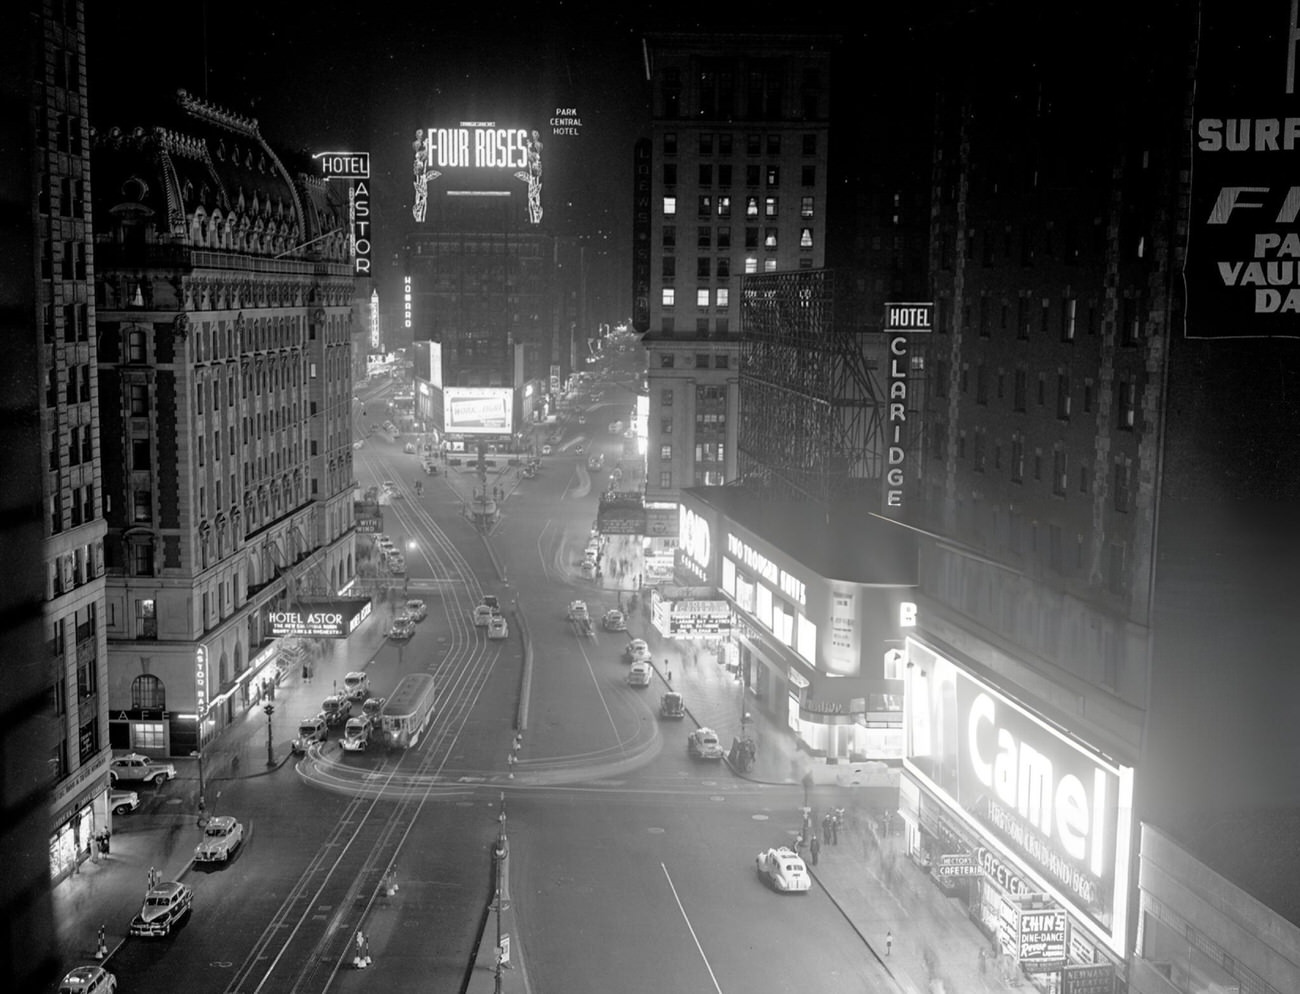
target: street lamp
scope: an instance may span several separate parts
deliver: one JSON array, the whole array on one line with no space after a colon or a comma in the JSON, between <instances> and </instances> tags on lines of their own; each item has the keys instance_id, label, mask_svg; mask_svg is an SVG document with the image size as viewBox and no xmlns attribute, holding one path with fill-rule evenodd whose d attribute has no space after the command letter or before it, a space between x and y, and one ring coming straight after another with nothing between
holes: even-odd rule
<instances>
[{"instance_id":1,"label":"street lamp","mask_svg":"<svg viewBox=\"0 0 1300 994\"><path fill-rule=\"evenodd\" d=\"M494 981L494 994L501 994L503 966L501 920L501 914L508 906L508 893L503 896L503 876L504 864L508 854L508 842L505 830L506 819L505 802L505 792L500 794L500 805L498 817L499 825L499 833L493 855L495 870L495 893L493 905L496 915L496 963Z\"/></svg>"},{"instance_id":2,"label":"street lamp","mask_svg":"<svg viewBox=\"0 0 1300 994\"><path fill-rule=\"evenodd\" d=\"M198 798L197 806L198 810L197 822L200 826L203 824L205 816L205 787L202 748L191 752L191 758L197 758L199 783ZM201 722L200 724L200 736L201 734Z\"/></svg>"},{"instance_id":3,"label":"street lamp","mask_svg":"<svg viewBox=\"0 0 1300 994\"><path fill-rule=\"evenodd\" d=\"M267 766L272 768L275 764L273 750L273 733L271 720L275 710L274 705L268 702L262 707L267 718Z\"/></svg>"}]
</instances>

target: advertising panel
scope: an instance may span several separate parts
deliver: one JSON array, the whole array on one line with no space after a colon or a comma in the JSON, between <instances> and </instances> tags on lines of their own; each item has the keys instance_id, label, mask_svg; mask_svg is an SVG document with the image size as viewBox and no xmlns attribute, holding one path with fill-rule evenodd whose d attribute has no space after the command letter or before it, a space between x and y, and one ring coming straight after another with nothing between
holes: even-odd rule
<instances>
[{"instance_id":1,"label":"advertising panel","mask_svg":"<svg viewBox=\"0 0 1300 994\"><path fill-rule=\"evenodd\" d=\"M412 142L414 197L412 213L415 222L423 222L427 211L429 182L449 172L480 171L505 171L511 178L526 184L529 222L537 225L542 219L542 143L538 131L515 127L500 127L493 121L465 121L454 127L418 129Z\"/></svg>"},{"instance_id":2,"label":"advertising panel","mask_svg":"<svg viewBox=\"0 0 1300 994\"><path fill-rule=\"evenodd\" d=\"M354 520L357 531L363 533L381 533L383 529L382 507L378 502L354 501Z\"/></svg>"},{"instance_id":3,"label":"advertising panel","mask_svg":"<svg viewBox=\"0 0 1300 994\"><path fill-rule=\"evenodd\" d=\"M830 641L826 660L828 669L833 672L854 673L858 672L860 652L856 635L857 619L857 591L840 587L833 587L831 591L831 614Z\"/></svg>"},{"instance_id":4,"label":"advertising panel","mask_svg":"<svg viewBox=\"0 0 1300 994\"><path fill-rule=\"evenodd\" d=\"M711 521L697 510L682 503L679 507L679 518L678 527L679 543L678 547L682 566L701 580L706 580L710 577L713 563L713 529Z\"/></svg>"},{"instance_id":5,"label":"advertising panel","mask_svg":"<svg viewBox=\"0 0 1300 994\"><path fill-rule=\"evenodd\" d=\"M1098 938L1118 955L1124 955L1128 880L1131 858L1132 768L1110 761L914 639L907 638L909 665L905 726L907 745L905 767L983 837L995 839L1041 883L1033 887L1074 908Z\"/></svg>"},{"instance_id":6,"label":"advertising panel","mask_svg":"<svg viewBox=\"0 0 1300 994\"><path fill-rule=\"evenodd\" d=\"M1247 4L1214 3L1202 5L1198 40L1192 152L1190 213L1183 273L1185 332L1188 338L1300 337L1300 301L1300 199L1295 178L1300 164L1300 100L1296 93L1296 5L1283 2ZM1140 313L1124 318L1127 334L1129 321L1140 322Z\"/></svg>"},{"instance_id":7,"label":"advertising panel","mask_svg":"<svg viewBox=\"0 0 1300 994\"><path fill-rule=\"evenodd\" d=\"M267 608L266 619L271 637L291 636L327 638L347 638L369 615L371 608L371 598L301 598L290 609Z\"/></svg>"},{"instance_id":8,"label":"advertising panel","mask_svg":"<svg viewBox=\"0 0 1300 994\"><path fill-rule=\"evenodd\" d=\"M506 387L445 387L444 392L444 431L448 433L490 435L509 434L513 431L513 389Z\"/></svg>"},{"instance_id":9,"label":"advertising panel","mask_svg":"<svg viewBox=\"0 0 1300 994\"><path fill-rule=\"evenodd\" d=\"M1063 972L1062 994L1115 994L1115 968L1109 963L1066 965Z\"/></svg>"},{"instance_id":10,"label":"advertising panel","mask_svg":"<svg viewBox=\"0 0 1300 994\"><path fill-rule=\"evenodd\" d=\"M632 325L637 332L644 333L650 328L650 301L652 266L651 242L652 238L652 148L650 139L642 138L637 141L634 148L633 221L633 257L632 264L633 302Z\"/></svg>"}]
</instances>

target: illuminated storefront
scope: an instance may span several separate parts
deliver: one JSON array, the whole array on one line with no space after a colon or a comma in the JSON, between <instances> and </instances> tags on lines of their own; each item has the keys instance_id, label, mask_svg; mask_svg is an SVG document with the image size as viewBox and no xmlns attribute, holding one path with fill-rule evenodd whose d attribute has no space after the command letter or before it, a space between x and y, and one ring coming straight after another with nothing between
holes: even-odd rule
<instances>
[{"instance_id":1,"label":"illuminated storefront","mask_svg":"<svg viewBox=\"0 0 1300 994\"><path fill-rule=\"evenodd\" d=\"M807 505L791 506L774 513L772 504L724 487L683 491L679 512L676 574L691 583L714 584L735 615L723 655L765 709L790 729L811 756L828 761L901 760L903 753L903 681L897 667L886 664L901 644L900 605L909 599L914 568L892 532L873 548L875 556L853 552L853 541L807 516ZM859 523L853 536L865 536L872 531Z\"/></svg>"},{"instance_id":2,"label":"illuminated storefront","mask_svg":"<svg viewBox=\"0 0 1300 994\"><path fill-rule=\"evenodd\" d=\"M1125 955L1132 842L1133 769L1095 750L915 638L906 638L905 758L899 805L909 854L932 872L944 889L966 901L971 916L996 943L1006 964L1025 973L1043 990L1058 990L1064 967L1118 965Z\"/></svg>"}]
</instances>

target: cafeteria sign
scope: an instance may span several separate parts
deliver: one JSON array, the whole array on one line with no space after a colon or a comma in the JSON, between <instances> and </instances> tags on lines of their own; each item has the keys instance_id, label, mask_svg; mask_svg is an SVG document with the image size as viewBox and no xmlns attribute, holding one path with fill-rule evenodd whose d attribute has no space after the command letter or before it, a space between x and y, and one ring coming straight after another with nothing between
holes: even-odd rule
<instances>
[{"instance_id":1,"label":"cafeteria sign","mask_svg":"<svg viewBox=\"0 0 1300 994\"><path fill-rule=\"evenodd\" d=\"M297 601L293 607L285 609L269 609L267 613L267 625L272 637L290 636L328 638L347 638L356 627L369 616L371 609L371 598L304 598Z\"/></svg>"}]
</instances>

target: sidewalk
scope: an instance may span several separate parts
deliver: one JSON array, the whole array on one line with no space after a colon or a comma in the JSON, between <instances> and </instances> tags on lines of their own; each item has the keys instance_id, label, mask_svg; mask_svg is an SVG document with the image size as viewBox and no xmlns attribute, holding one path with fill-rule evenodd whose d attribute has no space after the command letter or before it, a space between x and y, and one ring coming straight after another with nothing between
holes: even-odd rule
<instances>
[{"instance_id":1,"label":"sidewalk","mask_svg":"<svg viewBox=\"0 0 1300 994\"><path fill-rule=\"evenodd\" d=\"M897 809L897 772L861 776L862 766L828 764L799 750L792 733L782 728L751 694L744 700L745 721L742 725L741 685L735 675L709 656L693 659L682 643L662 639L646 624L644 609L633 616L630 634L645 638L653 652L657 692L671 688L683 694L689 723L712 726L725 748L746 732L758 743L754 766L749 772L733 774L758 782L803 785L806 774L813 775L805 791L814 825L820 828L823 815L831 808L844 808L846 820L835 845L824 839L817 866L808 866L813 877L858 933L903 994L962 994L1011 991L988 954L992 948L957 899L942 892L933 879L909 858L898 835L882 835L879 815ZM803 821L800 808L790 809L787 832L792 845ZM841 778L866 782L867 786L841 786Z\"/></svg>"},{"instance_id":2,"label":"sidewalk","mask_svg":"<svg viewBox=\"0 0 1300 994\"><path fill-rule=\"evenodd\" d=\"M155 867L162 880L184 880L190 871L193 850L199 839L197 807L199 788L198 760L190 758L172 758L178 777L160 788L131 784L122 786L140 794L141 808L130 814L114 816L109 854L88 861L52 889L60 974L84 963L111 962L144 898L150 869ZM333 643L333 651L315 660L313 681L305 684L300 671L287 670L275 692L271 752L272 765L268 766L266 720L261 703L255 704L203 750L204 791L209 813L216 808L219 793L230 780L276 775L291 757L291 744L302 716L319 712L321 701L349 670L362 668L376 653L389 620L387 611L379 606L346 643ZM97 930L103 925L108 957L97 961ZM164 799L153 804L156 792Z\"/></svg>"}]
</instances>

